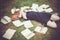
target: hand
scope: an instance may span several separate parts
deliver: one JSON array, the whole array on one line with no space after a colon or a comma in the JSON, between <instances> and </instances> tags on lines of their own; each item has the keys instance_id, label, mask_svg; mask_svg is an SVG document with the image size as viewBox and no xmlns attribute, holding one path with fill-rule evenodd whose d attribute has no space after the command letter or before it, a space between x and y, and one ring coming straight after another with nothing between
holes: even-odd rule
<instances>
[{"instance_id":1,"label":"hand","mask_svg":"<svg viewBox=\"0 0 60 40\"><path fill-rule=\"evenodd\" d=\"M12 15L11 20L15 20L19 19L18 15Z\"/></svg>"}]
</instances>

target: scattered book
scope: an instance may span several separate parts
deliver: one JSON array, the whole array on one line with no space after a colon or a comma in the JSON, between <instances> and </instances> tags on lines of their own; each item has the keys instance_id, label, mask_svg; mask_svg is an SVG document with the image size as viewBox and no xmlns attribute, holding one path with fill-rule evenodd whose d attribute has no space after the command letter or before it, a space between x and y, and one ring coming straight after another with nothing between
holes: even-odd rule
<instances>
[{"instance_id":1,"label":"scattered book","mask_svg":"<svg viewBox=\"0 0 60 40\"><path fill-rule=\"evenodd\" d=\"M23 22L25 28L29 28L33 27L33 25L31 21L29 20Z\"/></svg>"}]
</instances>

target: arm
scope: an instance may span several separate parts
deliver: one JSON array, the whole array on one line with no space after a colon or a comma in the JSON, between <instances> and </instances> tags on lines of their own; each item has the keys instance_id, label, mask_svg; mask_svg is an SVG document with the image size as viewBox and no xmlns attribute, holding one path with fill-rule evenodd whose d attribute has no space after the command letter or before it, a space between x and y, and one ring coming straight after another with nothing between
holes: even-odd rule
<instances>
[{"instance_id":1,"label":"arm","mask_svg":"<svg viewBox=\"0 0 60 40\"><path fill-rule=\"evenodd\" d=\"M27 13L23 10L21 10L20 13L20 17L24 17L22 18L27 19L26 14Z\"/></svg>"},{"instance_id":2,"label":"arm","mask_svg":"<svg viewBox=\"0 0 60 40\"><path fill-rule=\"evenodd\" d=\"M21 7L20 15L21 13L20 17L21 16L25 19L27 19L26 14L28 11L29 13L30 7Z\"/></svg>"}]
</instances>

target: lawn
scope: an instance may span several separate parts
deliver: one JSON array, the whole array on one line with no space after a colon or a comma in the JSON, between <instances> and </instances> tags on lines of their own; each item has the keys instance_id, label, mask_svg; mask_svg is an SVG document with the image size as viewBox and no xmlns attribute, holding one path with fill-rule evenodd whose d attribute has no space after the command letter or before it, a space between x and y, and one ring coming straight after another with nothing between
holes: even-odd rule
<instances>
[{"instance_id":1,"label":"lawn","mask_svg":"<svg viewBox=\"0 0 60 40\"><path fill-rule=\"evenodd\" d=\"M12 15L10 11L13 7L19 8L23 6L30 6L34 3L36 3L40 5L44 4L48 4L51 5L49 2L49 0L16 0L12 1L12 2L6 9L6 14L5 15L11 16ZM21 36L21 31L25 29L24 26L23 26L16 28L12 23L12 22L6 25L7 28L11 28L17 30L17 31L11 40L27 40L22 34ZM36 32L35 34L37 34L32 38L29 40L50 40L52 37L54 33L54 30L48 27L49 30L48 31L46 34L41 34ZM41 26L42 27L44 26L39 23L35 21L31 20L34 26L34 27L29 29L32 31L33 31L36 26ZM22 21L24 21L24 19L19 19Z\"/></svg>"}]
</instances>

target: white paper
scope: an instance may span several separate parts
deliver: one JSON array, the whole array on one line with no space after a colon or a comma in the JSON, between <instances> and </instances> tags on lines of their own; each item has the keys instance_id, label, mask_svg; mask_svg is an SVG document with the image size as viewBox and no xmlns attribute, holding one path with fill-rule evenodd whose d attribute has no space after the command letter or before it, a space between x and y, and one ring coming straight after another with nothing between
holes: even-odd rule
<instances>
[{"instance_id":1,"label":"white paper","mask_svg":"<svg viewBox=\"0 0 60 40\"><path fill-rule=\"evenodd\" d=\"M7 24L8 22L2 18L1 21L3 24Z\"/></svg>"},{"instance_id":2,"label":"white paper","mask_svg":"<svg viewBox=\"0 0 60 40\"><path fill-rule=\"evenodd\" d=\"M33 27L33 25L29 19L28 21L24 21L23 23L25 28L29 28Z\"/></svg>"},{"instance_id":3,"label":"white paper","mask_svg":"<svg viewBox=\"0 0 60 40\"><path fill-rule=\"evenodd\" d=\"M40 32L41 28L42 27L37 26L34 31L39 32Z\"/></svg>"},{"instance_id":4,"label":"white paper","mask_svg":"<svg viewBox=\"0 0 60 40\"><path fill-rule=\"evenodd\" d=\"M49 7L49 5L43 4L38 7L43 8L45 9Z\"/></svg>"},{"instance_id":5,"label":"white paper","mask_svg":"<svg viewBox=\"0 0 60 40\"><path fill-rule=\"evenodd\" d=\"M20 20L16 20L12 22L16 27L22 26L23 24Z\"/></svg>"},{"instance_id":6,"label":"white paper","mask_svg":"<svg viewBox=\"0 0 60 40\"><path fill-rule=\"evenodd\" d=\"M45 33L49 30L48 29L47 27L43 27L41 31L40 32L40 33L45 34L47 34Z\"/></svg>"},{"instance_id":7,"label":"white paper","mask_svg":"<svg viewBox=\"0 0 60 40\"><path fill-rule=\"evenodd\" d=\"M8 22L11 22L11 18L7 16L2 17Z\"/></svg>"},{"instance_id":8,"label":"white paper","mask_svg":"<svg viewBox=\"0 0 60 40\"><path fill-rule=\"evenodd\" d=\"M4 38L11 39L16 31L17 30L10 29L9 28L3 36Z\"/></svg>"},{"instance_id":9,"label":"white paper","mask_svg":"<svg viewBox=\"0 0 60 40\"><path fill-rule=\"evenodd\" d=\"M35 4L33 3L31 8L33 12L34 11L37 12L38 4Z\"/></svg>"},{"instance_id":10,"label":"white paper","mask_svg":"<svg viewBox=\"0 0 60 40\"><path fill-rule=\"evenodd\" d=\"M28 39L32 38L35 34L31 31L28 29L26 29L21 32L21 33L24 37Z\"/></svg>"},{"instance_id":11,"label":"white paper","mask_svg":"<svg viewBox=\"0 0 60 40\"><path fill-rule=\"evenodd\" d=\"M51 8L47 8L49 9L45 9L45 12L50 12L48 13L53 12L53 9Z\"/></svg>"}]
</instances>

